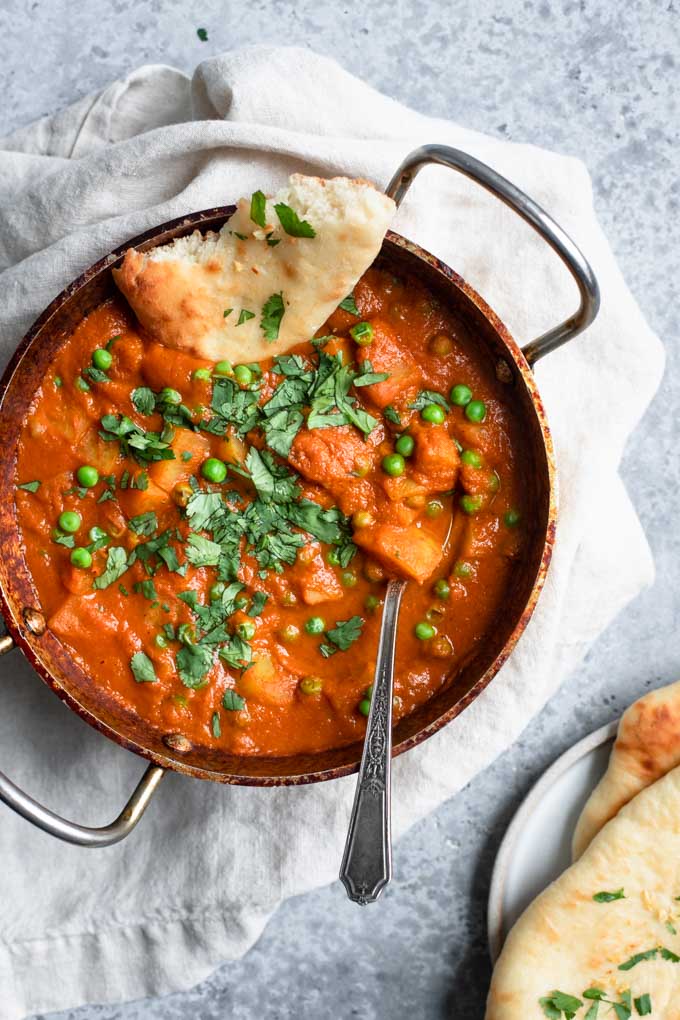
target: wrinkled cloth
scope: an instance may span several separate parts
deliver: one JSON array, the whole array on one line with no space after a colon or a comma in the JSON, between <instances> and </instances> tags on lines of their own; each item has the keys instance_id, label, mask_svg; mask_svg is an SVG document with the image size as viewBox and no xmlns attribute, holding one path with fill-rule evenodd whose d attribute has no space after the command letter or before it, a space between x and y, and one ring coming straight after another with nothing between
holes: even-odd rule
<instances>
[{"instance_id":1,"label":"wrinkled cloth","mask_svg":"<svg viewBox=\"0 0 680 1020\"><path fill-rule=\"evenodd\" d=\"M394 828L397 835L450 797L519 735L599 633L654 574L649 548L617 471L622 450L660 380L664 355L625 284L593 212L590 180L582 162L528 145L511 144L420 115L377 93L331 61L304 50L257 47L217 56L199 65L192 79L169 67L149 66L0 142L0 342L3 365L32 320L68 282L105 253L148 228L194 210L228 203L259 188L271 192L294 171L324 176L340 174L368 177L384 187L403 157L419 143L442 142L467 150L510 178L556 217L591 260L603 291L598 321L583 336L539 363L536 374L553 432L561 496L555 557L536 613L510 660L487 690L456 721L394 763ZM116 1001L188 987L251 946L282 899L330 882L337 876L355 781L352 777L326 784L286 789L229 788L170 775L137 830L120 845L94 852L67 846L38 831L3 807L0 811L0 1015L4 1020L90 1002ZM398 214L395 228L456 268L486 299L522 343L538 335L574 310L577 291L563 265L532 230L481 188L445 168L427 168L417 179ZM16 652L1 661L3 709L0 720L0 768L46 804L85 824L102 824L118 812L145 766L139 759L103 738L66 710Z\"/></svg>"}]
</instances>

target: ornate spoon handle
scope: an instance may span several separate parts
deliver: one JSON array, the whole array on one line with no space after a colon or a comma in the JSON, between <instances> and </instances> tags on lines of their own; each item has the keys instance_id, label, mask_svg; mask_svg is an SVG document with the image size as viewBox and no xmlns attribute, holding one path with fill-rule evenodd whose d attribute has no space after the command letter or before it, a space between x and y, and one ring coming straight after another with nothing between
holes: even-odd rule
<instances>
[{"instance_id":1,"label":"ornate spoon handle","mask_svg":"<svg viewBox=\"0 0 680 1020\"><path fill-rule=\"evenodd\" d=\"M399 609L406 581L393 581L388 582L383 613L371 704L358 780L345 849L339 877L346 889L350 899L362 905L376 901L391 878L390 784L392 739L392 709L395 642Z\"/></svg>"}]
</instances>

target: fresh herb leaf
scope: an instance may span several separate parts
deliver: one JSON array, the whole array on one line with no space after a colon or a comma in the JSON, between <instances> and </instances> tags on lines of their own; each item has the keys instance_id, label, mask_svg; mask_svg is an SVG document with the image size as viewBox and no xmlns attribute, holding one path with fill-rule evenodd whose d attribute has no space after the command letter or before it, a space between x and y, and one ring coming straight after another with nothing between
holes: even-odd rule
<instances>
[{"instance_id":1,"label":"fresh herb leaf","mask_svg":"<svg viewBox=\"0 0 680 1020\"><path fill-rule=\"evenodd\" d=\"M136 582L133 587L135 592L143 595L143 597L150 601L155 601L158 597L153 580L151 579L147 579L140 582Z\"/></svg>"},{"instance_id":2,"label":"fresh herb leaf","mask_svg":"<svg viewBox=\"0 0 680 1020\"><path fill-rule=\"evenodd\" d=\"M671 962L676 963L680 962L680 957L668 949L664 947L660 947L660 954L662 959Z\"/></svg>"},{"instance_id":3,"label":"fresh herb leaf","mask_svg":"<svg viewBox=\"0 0 680 1020\"><path fill-rule=\"evenodd\" d=\"M338 622L334 628L326 632L327 639L341 651L345 651L360 637L364 623L364 620L359 616L354 616L348 620Z\"/></svg>"},{"instance_id":4,"label":"fresh herb leaf","mask_svg":"<svg viewBox=\"0 0 680 1020\"><path fill-rule=\"evenodd\" d=\"M215 739L219 739L221 736L221 727L219 713L215 711L212 716L212 722L211 726L213 735Z\"/></svg>"},{"instance_id":5,"label":"fresh herb leaf","mask_svg":"<svg viewBox=\"0 0 680 1020\"><path fill-rule=\"evenodd\" d=\"M649 993L644 993L644 994L634 999L635 1009L639 1016L645 1016L652 1013L652 1007L651 998Z\"/></svg>"},{"instance_id":6,"label":"fresh herb leaf","mask_svg":"<svg viewBox=\"0 0 680 1020\"><path fill-rule=\"evenodd\" d=\"M269 597L264 591L258 590L254 592L252 602L246 614L251 617L256 617L260 615Z\"/></svg>"},{"instance_id":7,"label":"fresh herb leaf","mask_svg":"<svg viewBox=\"0 0 680 1020\"><path fill-rule=\"evenodd\" d=\"M136 681L140 683L151 683L158 682L153 663L145 653L140 651L134 654L130 661L130 666Z\"/></svg>"},{"instance_id":8,"label":"fresh herb leaf","mask_svg":"<svg viewBox=\"0 0 680 1020\"><path fill-rule=\"evenodd\" d=\"M600 903L607 903L626 898L624 894L624 889L622 888L612 892L602 891L597 893L592 897L595 902Z\"/></svg>"},{"instance_id":9,"label":"fresh herb leaf","mask_svg":"<svg viewBox=\"0 0 680 1020\"><path fill-rule=\"evenodd\" d=\"M155 411L156 399L154 392L148 387L138 387L131 392L131 401L137 412L145 416L149 416Z\"/></svg>"},{"instance_id":10,"label":"fresh herb leaf","mask_svg":"<svg viewBox=\"0 0 680 1020\"><path fill-rule=\"evenodd\" d=\"M61 534L53 536L52 541L56 544L58 544L68 548L75 548L75 536L67 534Z\"/></svg>"},{"instance_id":11,"label":"fresh herb leaf","mask_svg":"<svg viewBox=\"0 0 680 1020\"><path fill-rule=\"evenodd\" d=\"M193 533L189 534L185 550L186 556L190 563L197 567L208 566L216 566L219 562L221 551L220 545L199 534Z\"/></svg>"},{"instance_id":12,"label":"fresh herb leaf","mask_svg":"<svg viewBox=\"0 0 680 1020\"><path fill-rule=\"evenodd\" d=\"M112 546L107 552L107 558L105 570L93 581L93 588L100 590L105 589L120 578L124 574L128 568L128 561L126 549L122 547Z\"/></svg>"},{"instance_id":13,"label":"fresh herb leaf","mask_svg":"<svg viewBox=\"0 0 680 1020\"><path fill-rule=\"evenodd\" d=\"M266 225L266 197L261 190L256 190L251 197L250 214L250 218L257 225L263 229Z\"/></svg>"},{"instance_id":14,"label":"fresh herb leaf","mask_svg":"<svg viewBox=\"0 0 680 1020\"><path fill-rule=\"evenodd\" d=\"M99 432L100 437L108 442L118 441L124 455L133 457L141 463L171 459L175 459L175 455L169 447L169 443L165 442L157 432L147 432L136 424L128 416L107 414L102 417L101 422L102 428Z\"/></svg>"},{"instance_id":15,"label":"fresh herb leaf","mask_svg":"<svg viewBox=\"0 0 680 1020\"><path fill-rule=\"evenodd\" d=\"M435 391L427 390L421 390L413 403L409 404L409 408L416 410L421 410L426 406L430 404L435 404L440 406L447 411L449 410L449 404L443 395Z\"/></svg>"},{"instance_id":16,"label":"fresh herb leaf","mask_svg":"<svg viewBox=\"0 0 680 1020\"><path fill-rule=\"evenodd\" d=\"M573 1020L576 1013L583 1005L582 1000L554 989L548 996L539 999L539 1003L545 1016L552 1020L560 1020L563 1014L566 1020Z\"/></svg>"},{"instance_id":17,"label":"fresh herb leaf","mask_svg":"<svg viewBox=\"0 0 680 1020\"><path fill-rule=\"evenodd\" d=\"M204 686L206 682L205 678L213 664L213 651L204 644L184 644L176 654L176 664L180 678L185 686L194 689L198 689Z\"/></svg>"},{"instance_id":18,"label":"fresh herb leaf","mask_svg":"<svg viewBox=\"0 0 680 1020\"><path fill-rule=\"evenodd\" d=\"M274 207L280 222L284 230L289 236L305 238L313 238L317 235L314 229L306 220L301 220L293 209L289 206L283 203L277 203Z\"/></svg>"},{"instance_id":19,"label":"fresh herb leaf","mask_svg":"<svg viewBox=\"0 0 680 1020\"><path fill-rule=\"evenodd\" d=\"M222 700L222 704L225 709L229 711L240 711L244 709L246 703L244 698L239 695L231 688L227 688L224 692Z\"/></svg>"},{"instance_id":20,"label":"fresh herb leaf","mask_svg":"<svg viewBox=\"0 0 680 1020\"><path fill-rule=\"evenodd\" d=\"M346 298L341 301L338 307L343 310L359 318L360 313L355 301L354 294L350 293Z\"/></svg>"},{"instance_id":21,"label":"fresh herb leaf","mask_svg":"<svg viewBox=\"0 0 680 1020\"><path fill-rule=\"evenodd\" d=\"M158 528L158 520L154 511L148 511L133 517L128 522L128 527L138 535L148 536L153 534Z\"/></svg>"},{"instance_id":22,"label":"fresh herb leaf","mask_svg":"<svg viewBox=\"0 0 680 1020\"><path fill-rule=\"evenodd\" d=\"M204 42L208 40L208 33L206 29L202 27L198 27L196 31L197 36L199 40Z\"/></svg>"},{"instance_id":23,"label":"fresh herb leaf","mask_svg":"<svg viewBox=\"0 0 680 1020\"><path fill-rule=\"evenodd\" d=\"M223 317L226 318L233 312L233 308L228 308L223 311Z\"/></svg>"},{"instance_id":24,"label":"fresh herb leaf","mask_svg":"<svg viewBox=\"0 0 680 1020\"><path fill-rule=\"evenodd\" d=\"M185 463L189 461L193 458L193 454L190 451L186 450L182 452L181 456L181 460Z\"/></svg>"},{"instance_id":25,"label":"fresh herb leaf","mask_svg":"<svg viewBox=\"0 0 680 1020\"><path fill-rule=\"evenodd\" d=\"M383 409L383 413L387 421L398 426L402 424L400 416L392 405L388 405Z\"/></svg>"},{"instance_id":26,"label":"fresh herb leaf","mask_svg":"<svg viewBox=\"0 0 680 1020\"><path fill-rule=\"evenodd\" d=\"M231 232L239 239L243 241L247 240L247 235L236 231Z\"/></svg>"},{"instance_id":27,"label":"fresh herb leaf","mask_svg":"<svg viewBox=\"0 0 680 1020\"><path fill-rule=\"evenodd\" d=\"M18 487L19 489L33 493L37 492L41 485L41 481L36 480L25 483L19 484Z\"/></svg>"},{"instance_id":28,"label":"fresh herb leaf","mask_svg":"<svg viewBox=\"0 0 680 1020\"><path fill-rule=\"evenodd\" d=\"M237 327L243 324L249 320L255 318L255 313L245 309L241 309L237 323Z\"/></svg>"},{"instance_id":29,"label":"fresh herb leaf","mask_svg":"<svg viewBox=\"0 0 680 1020\"><path fill-rule=\"evenodd\" d=\"M103 371L93 366L90 366L85 369L83 374L95 382L101 383L110 381L109 376Z\"/></svg>"},{"instance_id":30,"label":"fresh herb leaf","mask_svg":"<svg viewBox=\"0 0 680 1020\"><path fill-rule=\"evenodd\" d=\"M263 305L261 322L260 327L264 335L264 339L268 342L272 342L278 339L281 322L285 311L284 303L282 293L275 294L271 295Z\"/></svg>"}]
</instances>

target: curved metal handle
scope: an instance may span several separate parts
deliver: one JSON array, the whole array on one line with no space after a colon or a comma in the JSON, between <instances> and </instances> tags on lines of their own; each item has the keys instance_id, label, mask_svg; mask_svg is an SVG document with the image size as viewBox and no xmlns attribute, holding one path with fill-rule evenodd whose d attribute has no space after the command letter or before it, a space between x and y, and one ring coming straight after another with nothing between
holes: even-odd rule
<instances>
[{"instance_id":1,"label":"curved metal handle","mask_svg":"<svg viewBox=\"0 0 680 1020\"><path fill-rule=\"evenodd\" d=\"M400 604L406 581L389 581L386 592L373 688L362 757L345 849L339 877L346 889L350 899L362 905L376 901L392 875L390 816L390 789L392 742L392 712L394 659L397 623Z\"/></svg>"},{"instance_id":2,"label":"curved metal handle","mask_svg":"<svg viewBox=\"0 0 680 1020\"><path fill-rule=\"evenodd\" d=\"M111 824L101 827L87 827L71 822L46 808L23 791L0 771L0 800L25 819L44 831L66 842L86 847L104 847L119 842L131 833L144 813L165 772L161 767L149 765L122 811ZM0 656L15 647L11 637L3 636L0 640Z\"/></svg>"},{"instance_id":3,"label":"curved metal handle","mask_svg":"<svg viewBox=\"0 0 680 1020\"><path fill-rule=\"evenodd\" d=\"M399 206L416 176L423 167L432 164L443 165L460 172L496 196L534 228L559 256L575 280L580 292L580 304L578 310L566 320L527 344L522 350L529 364L533 366L539 359L575 337L589 326L596 317L600 303L599 287L591 267L578 247L549 214L512 183L483 163L465 152L448 146L432 144L419 147L406 157L387 187L386 193Z\"/></svg>"}]
</instances>

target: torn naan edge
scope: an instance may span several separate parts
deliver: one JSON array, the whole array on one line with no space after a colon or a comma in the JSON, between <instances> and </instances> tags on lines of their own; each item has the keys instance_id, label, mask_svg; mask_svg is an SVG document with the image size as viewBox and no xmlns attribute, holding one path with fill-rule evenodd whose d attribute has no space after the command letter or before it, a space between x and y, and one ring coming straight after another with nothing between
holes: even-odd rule
<instances>
[{"instance_id":1,"label":"torn naan edge","mask_svg":"<svg viewBox=\"0 0 680 1020\"><path fill-rule=\"evenodd\" d=\"M120 270L114 270L114 279L148 334L159 343L214 361L226 359L236 363L271 357L311 338L344 298L376 257L396 208L395 203L367 181L344 178L322 179L296 175L271 199L258 192L239 201L236 211L219 232L195 233L145 253L127 250Z\"/></svg>"},{"instance_id":2,"label":"torn naan edge","mask_svg":"<svg viewBox=\"0 0 680 1020\"><path fill-rule=\"evenodd\" d=\"M675 769L639 794L605 825L581 857L529 906L510 933L494 970L487 1003L486 1020L539 1020L572 1016L579 1020L643 1016L680 1020L680 769Z\"/></svg>"},{"instance_id":3,"label":"torn naan edge","mask_svg":"<svg viewBox=\"0 0 680 1020\"><path fill-rule=\"evenodd\" d=\"M580 856L603 825L639 792L680 764L680 681L659 689L652 691L631 705L622 716L606 772L586 803L577 822L572 843L572 853L574 861Z\"/></svg>"}]
</instances>

